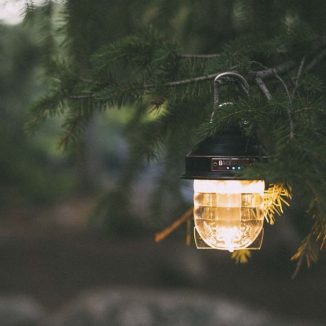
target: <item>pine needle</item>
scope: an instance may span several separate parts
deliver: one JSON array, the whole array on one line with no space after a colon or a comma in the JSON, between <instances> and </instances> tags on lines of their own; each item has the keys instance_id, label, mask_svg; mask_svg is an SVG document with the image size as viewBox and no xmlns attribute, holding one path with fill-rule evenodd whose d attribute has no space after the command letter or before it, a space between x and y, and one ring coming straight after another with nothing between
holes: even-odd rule
<instances>
[{"instance_id":1,"label":"pine needle","mask_svg":"<svg viewBox=\"0 0 326 326\"><path fill-rule=\"evenodd\" d=\"M284 205L289 206L290 204L289 202L292 197L290 188L284 185L280 184L271 184L264 194L264 211L265 209L264 215L267 222L272 225L275 223L275 215L282 215L284 211L283 208Z\"/></svg>"},{"instance_id":2,"label":"pine needle","mask_svg":"<svg viewBox=\"0 0 326 326\"><path fill-rule=\"evenodd\" d=\"M235 251L231 254L231 258L237 263L244 264L248 263L250 256L251 258L251 254L250 250L246 249L244 249Z\"/></svg>"}]
</instances>

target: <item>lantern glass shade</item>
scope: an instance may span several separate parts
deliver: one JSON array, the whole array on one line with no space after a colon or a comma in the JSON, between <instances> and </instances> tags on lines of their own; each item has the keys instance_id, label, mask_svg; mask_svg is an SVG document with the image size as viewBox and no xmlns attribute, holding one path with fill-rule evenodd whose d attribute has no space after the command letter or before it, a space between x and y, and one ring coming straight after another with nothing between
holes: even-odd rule
<instances>
[{"instance_id":1,"label":"lantern glass shade","mask_svg":"<svg viewBox=\"0 0 326 326\"><path fill-rule=\"evenodd\" d=\"M197 233L207 248L234 251L252 247L257 239L262 238L264 217L264 194L265 184L263 180L202 180L194 179L194 212L195 234Z\"/></svg>"}]
</instances>

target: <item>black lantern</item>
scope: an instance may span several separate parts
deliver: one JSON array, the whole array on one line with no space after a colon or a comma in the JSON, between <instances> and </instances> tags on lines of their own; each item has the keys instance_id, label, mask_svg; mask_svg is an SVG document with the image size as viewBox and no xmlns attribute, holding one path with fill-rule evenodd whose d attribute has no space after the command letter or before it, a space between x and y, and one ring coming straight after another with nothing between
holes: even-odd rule
<instances>
[{"instance_id":1,"label":"black lantern","mask_svg":"<svg viewBox=\"0 0 326 326\"><path fill-rule=\"evenodd\" d=\"M239 126L232 126L220 133L205 139L201 142L185 157L185 173L182 178L194 179L194 233L197 249L216 249L233 251L243 249L260 249L263 236L264 208L264 193L265 185L264 180L250 180L241 178L239 172L246 167L262 157L263 153L262 147L255 138L245 136ZM218 91L218 86L222 79L233 80L239 82L244 91L249 95L249 86L244 77L235 72L228 72L217 75L214 81L214 109L212 118L221 105L235 105L231 102L219 104Z\"/></svg>"}]
</instances>

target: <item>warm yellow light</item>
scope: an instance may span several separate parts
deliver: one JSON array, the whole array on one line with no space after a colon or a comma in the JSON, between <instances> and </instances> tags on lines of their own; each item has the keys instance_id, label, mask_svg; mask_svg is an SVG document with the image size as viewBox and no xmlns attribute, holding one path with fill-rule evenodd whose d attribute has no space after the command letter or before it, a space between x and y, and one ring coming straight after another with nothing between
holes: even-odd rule
<instances>
[{"instance_id":1,"label":"warm yellow light","mask_svg":"<svg viewBox=\"0 0 326 326\"><path fill-rule=\"evenodd\" d=\"M195 228L202 239L210 248L233 251L250 247L261 233L263 228L264 214L263 210L264 206L264 190L265 186L264 181L260 180L194 180L194 216Z\"/></svg>"}]
</instances>

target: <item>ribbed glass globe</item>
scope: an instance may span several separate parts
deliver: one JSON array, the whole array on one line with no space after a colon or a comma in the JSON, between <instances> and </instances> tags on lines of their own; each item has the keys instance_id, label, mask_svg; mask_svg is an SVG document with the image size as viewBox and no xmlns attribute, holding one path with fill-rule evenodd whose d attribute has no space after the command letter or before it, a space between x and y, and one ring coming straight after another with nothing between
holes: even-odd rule
<instances>
[{"instance_id":1,"label":"ribbed glass globe","mask_svg":"<svg viewBox=\"0 0 326 326\"><path fill-rule=\"evenodd\" d=\"M263 227L264 215L263 209L264 201L264 193L265 183L261 180L194 180L194 216L195 228L202 239L208 246L216 249L233 251L250 247L261 232Z\"/></svg>"}]
</instances>

